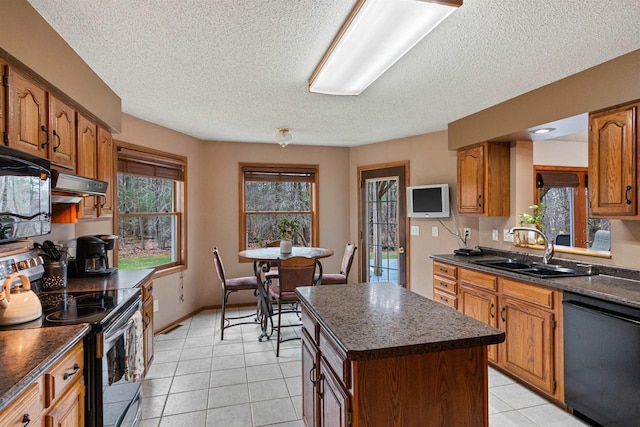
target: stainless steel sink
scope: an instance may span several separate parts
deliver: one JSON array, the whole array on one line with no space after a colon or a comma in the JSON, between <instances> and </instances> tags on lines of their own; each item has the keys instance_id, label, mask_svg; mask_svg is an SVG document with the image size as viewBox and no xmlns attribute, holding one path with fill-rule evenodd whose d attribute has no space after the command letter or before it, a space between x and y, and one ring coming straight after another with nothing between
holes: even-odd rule
<instances>
[{"instance_id":1,"label":"stainless steel sink","mask_svg":"<svg viewBox=\"0 0 640 427\"><path fill-rule=\"evenodd\" d=\"M473 263L502 270L514 272L540 278L565 277L571 277L589 275L587 271L550 264L532 263L516 259L506 258L472 261Z\"/></svg>"}]
</instances>

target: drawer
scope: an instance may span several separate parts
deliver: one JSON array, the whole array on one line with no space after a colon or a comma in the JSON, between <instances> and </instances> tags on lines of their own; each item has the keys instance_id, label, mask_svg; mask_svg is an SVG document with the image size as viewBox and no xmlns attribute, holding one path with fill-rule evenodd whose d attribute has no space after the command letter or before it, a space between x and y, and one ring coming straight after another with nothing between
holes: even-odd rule
<instances>
[{"instance_id":1,"label":"drawer","mask_svg":"<svg viewBox=\"0 0 640 427\"><path fill-rule=\"evenodd\" d=\"M322 355L337 377L337 378L341 380L347 389L350 389L351 363L346 359L346 355L333 339L325 330L321 328L320 332L319 349Z\"/></svg>"},{"instance_id":2,"label":"drawer","mask_svg":"<svg viewBox=\"0 0 640 427\"><path fill-rule=\"evenodd\" d=\"M477 287L488 289L495 291L497 290L497 277L493 275L485 273L472 270L462 269L461 267L460 272L460 282L462 282L473 285Z\"/></svg>"},{"instance_id":3,"label":"drawer","mask_svg":"<svg viewBox=\"0 0 640 427\"><path fill-rule=\"evenodd\" d=\"M72 349L60 360L51 367L44 376L44 398L45 408L49 408L59 397L63 395L70 386L74 384L77 379L83 377L83 344L80 342Z\"/></svg>"},{"instance_id":4,"label":"drawer","mask_svg":"<svg viewBox=\"0 0 640 427\"><path fill-rule=\"evenodd\" d=\"M434 275L433 282L434 290L437 289L444 292L450 293L454 295L457 294L457 283L454 281Z\"/></svg>"},{"instance_id":5,"label":"drawer","mask_svg":"<svg viewBox=\"0 0 640 427\"><path fill-rule=\"evenodd\" d=\"M314 315L310 313L304 304L302 304L302 325L315 345L317 346L319 342L319 325Z\"/></svg>"},{"instance_id":6,"label":"drawer","mask_svg":"<svg viewBox=\"0 0 640 427\"><path fill-rule=\"evenodd\" d=\"M0 414L0 426L15 426L36 425L40 425L40 415L42 411L40 395L40 382L35 382L28 387L11 405Z\"/></svg>"},{"instance_id":7,"label":"drawer","mask_svg":"<svg viewBox=\"0 0 640 427\"><path fill-rule=\"evenodd\" d=\"M451 295L447 293L434 289L433 292L433 300L439 302L452 308L457 309L457 297Z\"/></svg>"},{"instance_id":8,"label":"drawer","mask_svg":"<svg viewBox=\"0 0 640 427\"><path fill-rule=\"evenodd\" d=\"M501 279L502 285L502 295L509 296L520 299L527 302L535 304L552 309L554 308L554 291L550 289L503 278Z\"/></svg>"},{"instance_id":9,"label":"drawer","mask_svg":"<svg viewBox=\"0 0 640 427\"><path fill-rule=\"evenodd\" d=\"M447 264L435 261L433 263L433 274L436 275L443 276L447 278L453 279L455 281L457 278L457 267L452 265Z\"/></svg>"},{"instance_id":10,"label":"drawer","mask_svg":"<svg viewBox=\"0 0 640 427\"><path fill-rule=\"evenodd\" d=\"M152 297L153 293L153 281L148 281L141 286L142 292L142 297L143 301L147 300L147 298Z\"/></svg>"}]
</instances>

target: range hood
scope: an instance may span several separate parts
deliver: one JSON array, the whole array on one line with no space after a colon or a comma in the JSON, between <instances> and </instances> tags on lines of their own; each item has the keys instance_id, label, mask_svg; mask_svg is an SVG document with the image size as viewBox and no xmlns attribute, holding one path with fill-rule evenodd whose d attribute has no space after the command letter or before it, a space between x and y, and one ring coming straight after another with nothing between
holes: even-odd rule
<instances>
[{"instance_id":1,"label":"range hood","mask_svg":"<svg viewBox=\"0 0 640 427\"><path fill-rule=\"evenodd\" d=\"M53 169L52 172L52 189L51 203L77 203L82 200L82 197L89 196L105 196L107 191L108 183L103 181L79 176ZM57 193L65 193L63 194L55 194Z\"/></svg>"}]
</instances>

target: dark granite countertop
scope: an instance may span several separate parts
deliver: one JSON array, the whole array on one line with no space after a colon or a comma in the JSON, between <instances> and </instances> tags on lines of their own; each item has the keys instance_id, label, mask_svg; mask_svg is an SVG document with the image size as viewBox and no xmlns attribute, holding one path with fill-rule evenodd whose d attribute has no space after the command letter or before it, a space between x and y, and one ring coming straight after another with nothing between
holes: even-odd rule
<instances>
[{"instance_id":1,"label":"dark granite countertop","mask_svg":"<svg viewBox=\"0 0 640 427\"><path fill-rule=\"evenodd\" d=\"M433 259L500 276L519 280L525 282L533 283L564 291L568 291L640 309L640 281L637 276L639 272L636 270L605 266L598 266L600 272L605 273L589 276L542 278L538 278L510 271L501 270L487 266L475 264L473 261L496 258L496 256L503 256L509 254L494 254L470 257L451 254L430 255ZM576 264L567 260L555 259L551 262L569 266ZM510 253L513 258L520 258L519 254Z\"/></svg>"},{"instance_id":2,"label":"dark granite countertop","mask_svg":"<svg viewBox=\"0 0 640 427\"><path fill-rule=\"evenodd\" d=\"M460 313L446 306L390 283L366 283L334 286L299 287L296 291L304 304L316 316L323 327L328 331L351 360L365 360L441 351L500 343L505 340L503 332Z\"/></svg>"},{"instance_id":3,"label":"dark granite countertop","mask_svg":"<svg viewBox=\"0 0 640 427\"><path fill-rule=\"evenodd\" d=\"M146 269L134 270L118 270L116 273L109 276L103 276L76 278L68 278L66 291L90 291L111 290L125 288L133 288L138 287L151 278L155 270L151 268Z\"/></svg>"},{"instance_id":4,"label":"dark granite countertop","mask_svg":"<svg viewBox=\"0 0 640 427\"><path fill-rule=\"evenodd\" d=\"M7 405L37 379L63 355L68 351L86 335L91 328L87 323L75 325L32 329L0 331L0 361L2 368L2 375L0 375L0 411L4 410Z\"/></svg>"}]
</instances>

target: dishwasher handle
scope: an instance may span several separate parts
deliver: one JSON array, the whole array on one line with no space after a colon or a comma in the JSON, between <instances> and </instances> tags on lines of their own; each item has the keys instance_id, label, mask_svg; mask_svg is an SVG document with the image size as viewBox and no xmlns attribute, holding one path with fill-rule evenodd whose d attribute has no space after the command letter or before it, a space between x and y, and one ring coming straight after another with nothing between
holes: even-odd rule
<instances>
[{"instance_id":1,"label":"dishwasher handle","mask_svg":"<svg viewBox=\"0 0 640 427\"><path fill-rule=\"evenodd\" d=\"M640 319L629 316L606 309L581 302L568 300L569 301L563 301L564 306L573 308L590 314L611 318L630 323L637 326L640 326Z\"/></svg>"}]
</instances>

